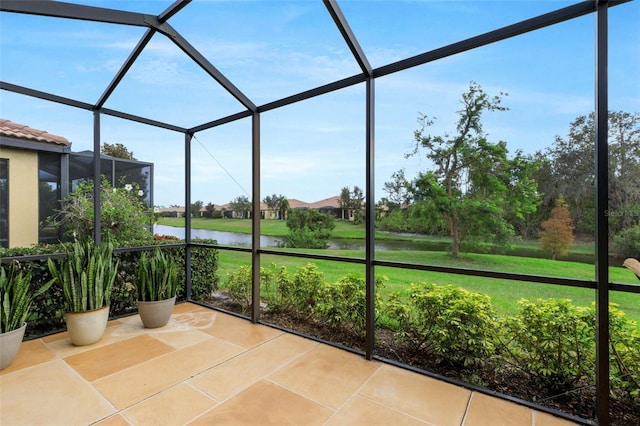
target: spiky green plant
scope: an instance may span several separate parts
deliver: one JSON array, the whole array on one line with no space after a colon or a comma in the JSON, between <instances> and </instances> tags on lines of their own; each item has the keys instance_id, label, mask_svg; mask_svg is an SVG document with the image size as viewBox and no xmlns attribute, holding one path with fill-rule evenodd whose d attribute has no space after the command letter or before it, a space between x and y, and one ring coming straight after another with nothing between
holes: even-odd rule
<instances>
[{"instance_id":1,"label":"spiky green plant","mask_svg":"<svg viewBox=\"0 0 640 426\"><path fill-rule=\"evenodd\" d=\"M178 286L177 263L174 257L169 254L166 255L157 247L150 256L143 252L140 256L137 279L137 292L139 301L158 301L172 298L176 295Z\"/></svg>"},{"instance_id":2,"label":"spiky green plant","mask_svg":"<svg viewBox=\"0 0 640 426\"><path fill-rule=\"evenodd\" d=\"M104 242L97 246L91 239L77 240L66 247L66 258L57 264L48 258L49 269L54 280L62 286L67 312L77 312L98 309L110 304L111 293L117 272L119 261L114 261L112 254L114 246L109 242Z\"/></svg>"},{"instance_id":3,"label":"spiky green plant","mask_svg":"<svg viewBox=\"0 0 640 426\"><path fill-rule=\"evenodd\" d=\"M34 298L48 290L52 283L51 281L43 285L35 291L31 288L32 275L30 271L25 273L19 270L16 262L9 265L2 265L0 272L0 333L6 333L21 328L26 321Z\"/></svg>"}]
</instances>

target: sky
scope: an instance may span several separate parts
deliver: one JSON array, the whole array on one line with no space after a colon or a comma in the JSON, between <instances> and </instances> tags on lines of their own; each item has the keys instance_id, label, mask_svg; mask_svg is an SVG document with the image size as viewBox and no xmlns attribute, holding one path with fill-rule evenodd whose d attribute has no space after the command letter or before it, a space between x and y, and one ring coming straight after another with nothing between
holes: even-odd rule
<instances>
[{"instance_id":1,"label":"sky","mask_svg":"<svg viewBox=\"0 0 640 426\"><path fill-rule=\"evenodd\" d=\"M573 120L594 110L594 15L589 15L375 80L375 200L385 196L383 186L399 168L410 178L431 167L423 154L405 158L412 149L419 113L437 118L427 132L436 135L453 134L461 96L475 80L490 96L504 93L503 104L510 110L485 114L482 121L490 142L506 141L511 154L519 150L530 155L551 145L557 136L565 137ZM360 70L321 0L202 1L195 0L168 22L257 106L357 74ZM361 84L261 114L261 199L273 193L309 202L338 195L343 187L365 186L365 86ZM95 104L144 33L143 28L24 15L0 12L0 80ZM498 1L344 0L338 2L371 65L375 68L573 4L568 1ZM104 106L109 108L188 128L243 111L244 107L196 65L166 37L157 33ZM244 119L195 134L192 144L192 200L221 205L243 195L251 199L251 120ZM154 205L185 205L185 143L183 134L102 115L101 142L125 144L138 160L154 162ZM632 1L609 9L609 109L640 112L640 2ZM70 139L74 152L93 148L93 113L1 90L0 117ZM158 15L174 1L84 1L78 3Z\"/></svg>"}]
</instances>

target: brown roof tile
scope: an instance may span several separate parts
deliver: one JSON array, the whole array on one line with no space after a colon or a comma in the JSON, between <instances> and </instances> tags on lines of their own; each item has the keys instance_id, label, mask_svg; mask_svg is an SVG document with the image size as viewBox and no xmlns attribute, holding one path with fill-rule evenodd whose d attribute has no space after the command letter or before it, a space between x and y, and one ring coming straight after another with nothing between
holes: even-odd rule
<instances>
[{"instance_id":1,"label":"brown roof tile","mask_svg":"<svg viewBox=\"0 0 640 426\"><path fill-rule=\"evenodd\" d=\"M32 141L48 143L65 146L71 146L71 143L65 138L61 136L50 134L45 131L31 128L28 126L12 122L12 121L4 119L0 119L0 135L20 139Z\"/></svg>"}]
</instances>

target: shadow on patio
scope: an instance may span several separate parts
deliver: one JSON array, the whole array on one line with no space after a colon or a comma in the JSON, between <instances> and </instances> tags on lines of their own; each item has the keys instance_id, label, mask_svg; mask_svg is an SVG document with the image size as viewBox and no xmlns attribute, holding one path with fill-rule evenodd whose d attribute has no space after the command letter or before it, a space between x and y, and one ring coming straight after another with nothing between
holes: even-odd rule
<instances>
[{"instance_id":1,"label":"shadow on patio","mask_svg":"<svg viewBox=\"0 0 640 426\"><path fill-rule=\"evenodd\" d=\"M167 326L153 330L144 329L138 315L111 321L102 341L90 346L73 347L64 333L24 342L14 364L0 373L0 425L48 425L89 424L110 425L249 424L300 425L326 424L443 425L566 425L570 422L508 402L375 361L368 361L357 355L310 340L189 303L176 305L171 321Z\"/></svg>"}]
</instances>

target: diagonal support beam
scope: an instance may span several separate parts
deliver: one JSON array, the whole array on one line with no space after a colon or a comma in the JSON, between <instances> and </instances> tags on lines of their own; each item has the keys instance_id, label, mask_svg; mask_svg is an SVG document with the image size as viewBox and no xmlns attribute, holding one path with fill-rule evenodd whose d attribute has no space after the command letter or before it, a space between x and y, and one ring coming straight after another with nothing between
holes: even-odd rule
<instances>
[{"instance_id":1,"label":"diagonal support beam","mask_svg":"<svg viewBox=\"0 0 640 426\"><path fill-rule=\"evenodd\" d=\"M157 31L163 34L169 38L198 65L221 85L224 89L239 101L244 107L253 112L257 112L257 106L242 92L222 73L212 64L193 46L172 27L166 22L156 26Z\"/></svg>"},{"instance_id":2,"label":"diagonal support beam","mask_svg":"<svg viewBox=\"0 0 640 426\"><path fill-rule=\"evenodd\" d=\"M147 21L150 17L155 18L151 15L112 9L75 4L55 1L29 0L3 0L0 3L0 11L4 11L27 14L72 19L84 20L107 23L137 26L149 26Z\"/></svg>"},{"instance_id":3,"label":"diagonal support beam","mask_svg":"<svg viewBox=\"0 0 640 426\"><path fill-rule=\"evenodd\" d=\"M344 15L338 5L336 0L323 0L323 2L338 29L342 35L363 72L368 77L373 76L372 68L348 23Z\"/></svg>"},{"instance_id":4,"label":"diagonal support beam","mask_svg":"<svg viewBox=\"0 0 640 426\"><path fill-rule=\"evenodd\" d=\"M176 14L193 0L177 0L158 16L158 22L163 23L169 19Z\"/></svg>"},{"instance_id":5,"label":"diagonal support beam","mask_svg":"<svg viewBox=\"0 0 640 426\"><path fill-rule=\"evenodd\" d=\"M148 29L136 46L111 82L107 87L96 104L96 108L102 108L117 86L121 81L150 41L153 36L156 32L155 29Z\"/></svg>"}]
</instances>

